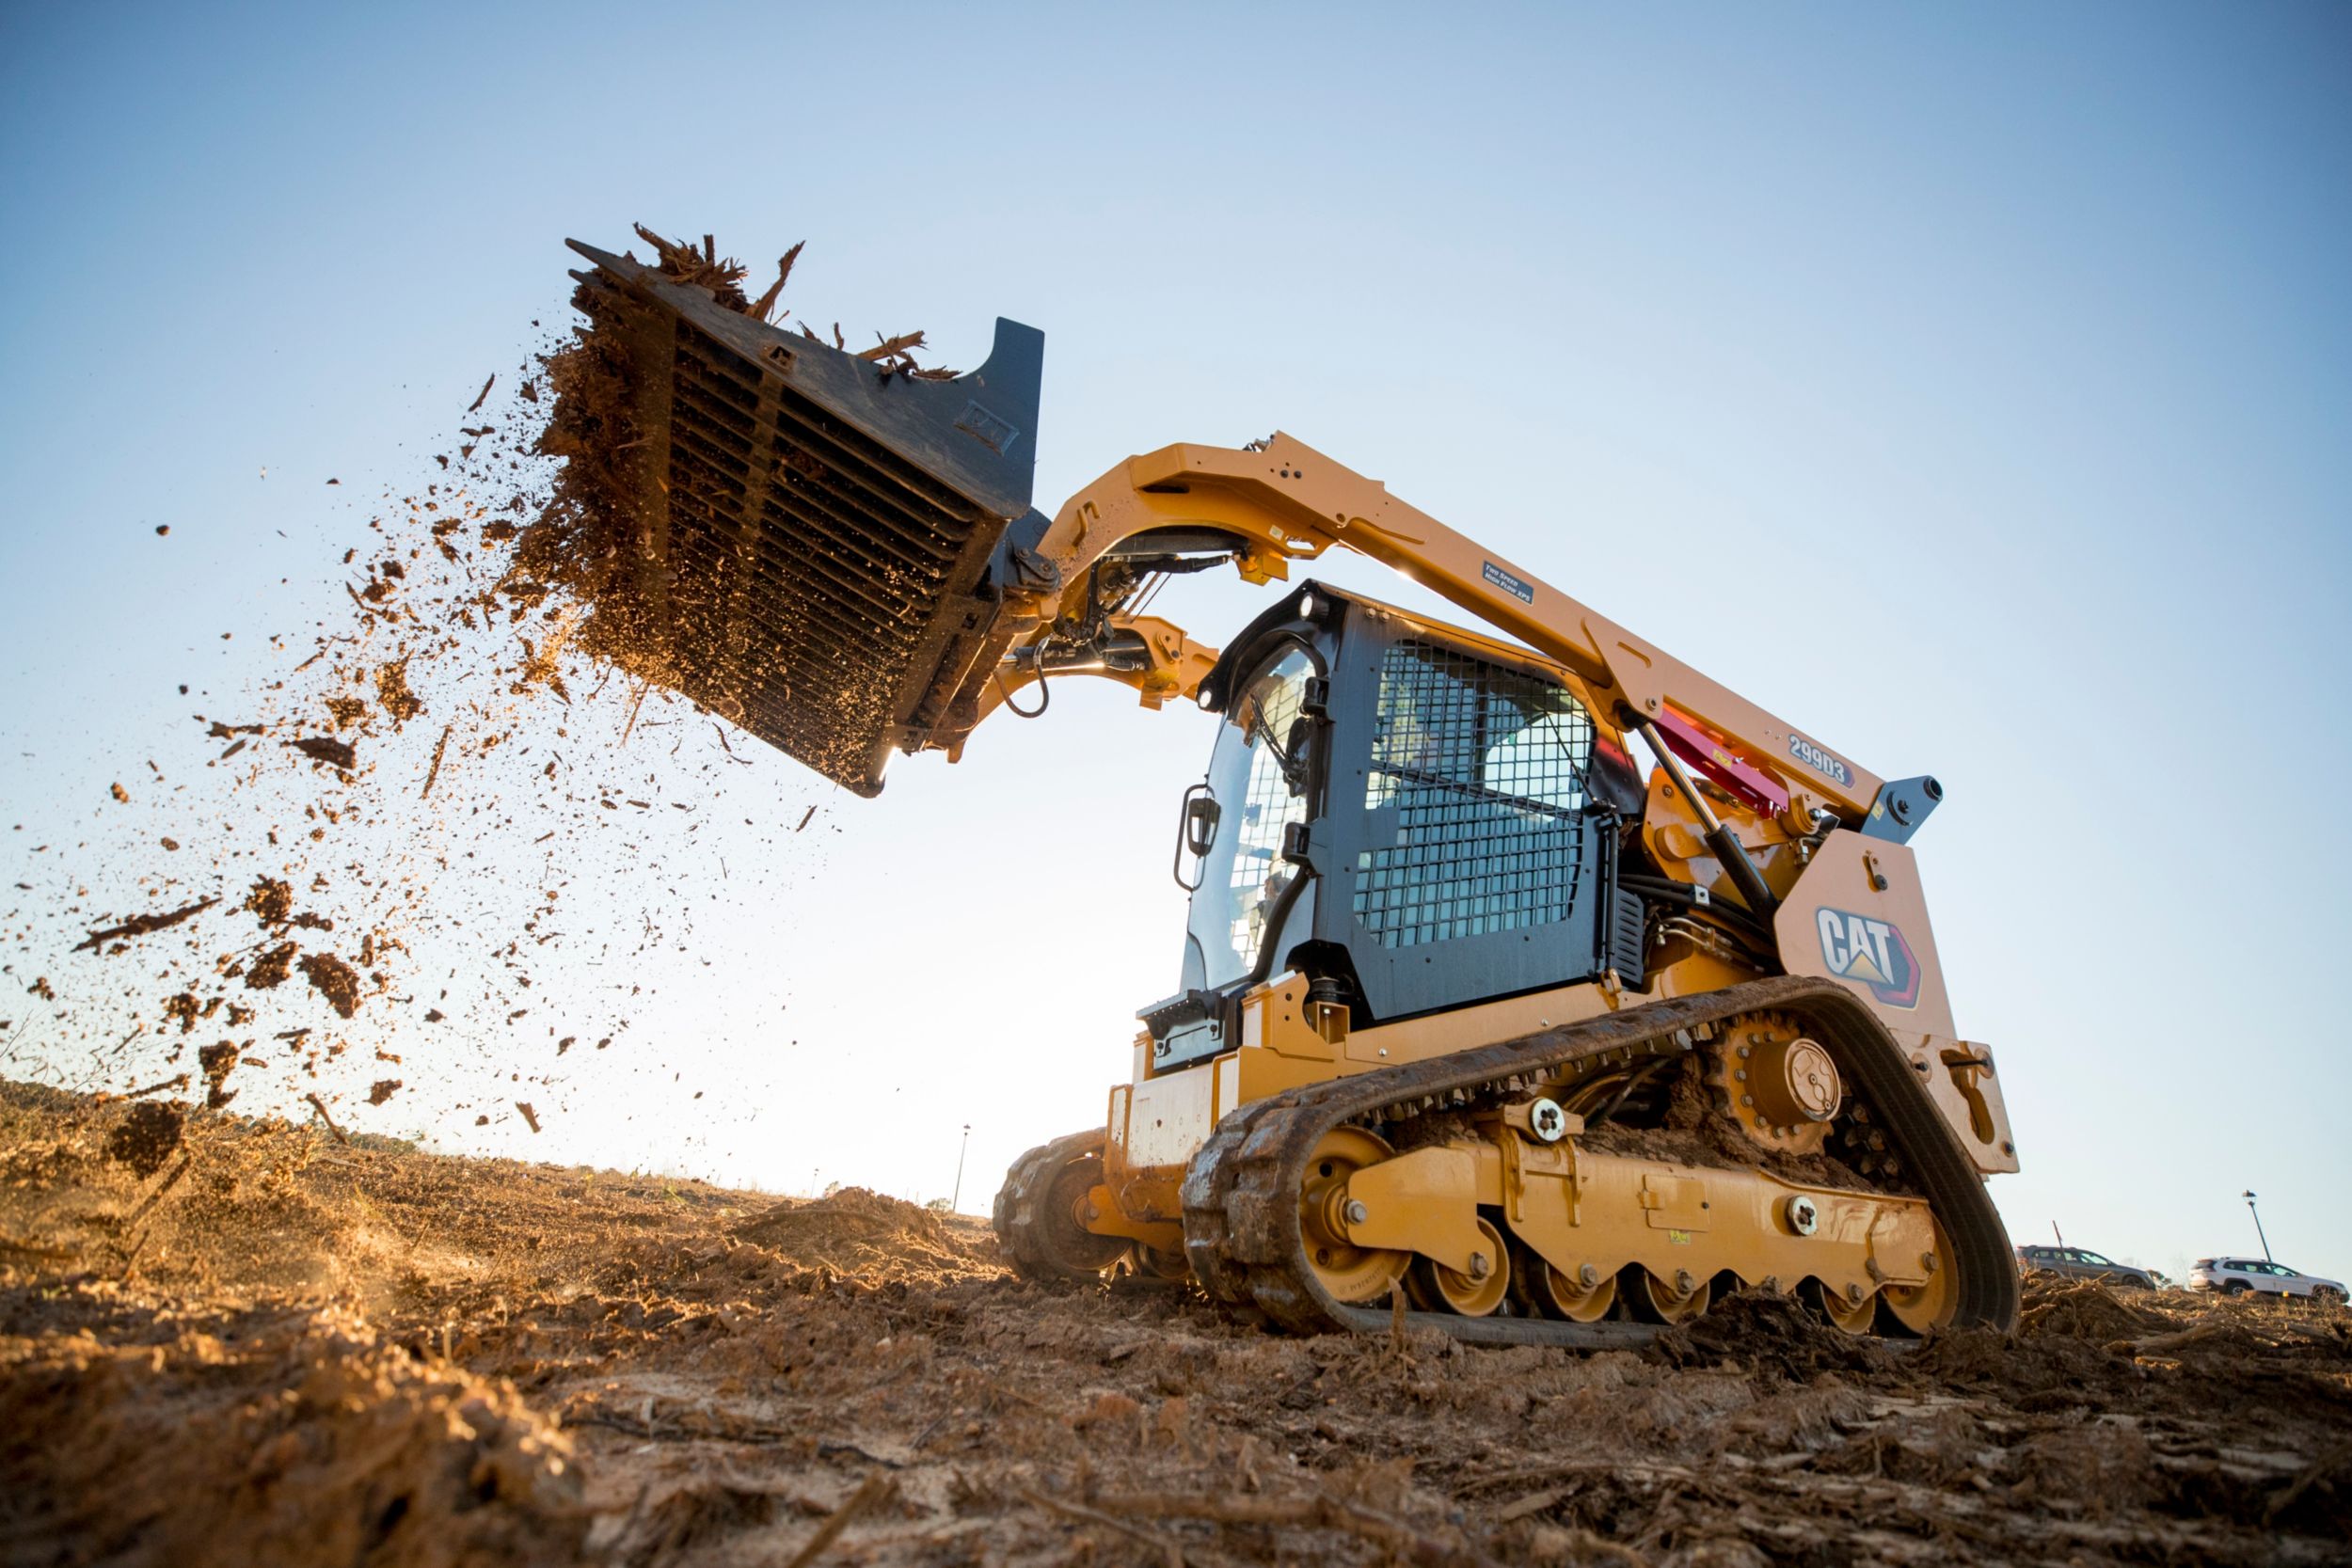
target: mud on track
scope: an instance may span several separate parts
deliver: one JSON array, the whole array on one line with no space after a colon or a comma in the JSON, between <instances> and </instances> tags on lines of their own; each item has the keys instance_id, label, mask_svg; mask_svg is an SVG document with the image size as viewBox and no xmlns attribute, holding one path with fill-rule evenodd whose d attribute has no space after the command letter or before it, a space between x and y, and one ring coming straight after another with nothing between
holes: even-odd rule
<instances>
[{"instance_id":1,"label":"mud on track","mask_svg":"<svg viewBox=\"0 0 2352 1568\"><path fill-rule=\"evenodd\" d=\"M185 1118L0 1085L0 1561L787 1564L810 1544L835 1563L2352 1561L2352 1316L2086 1287L2032 1289L2019 1336L1954 1335L1905 1354L1841 1339L1773 1301L1745 1300L1646 1354L1462 1348L1436 1337L1279 1339L1231 1325L1179 1291L1042 1291L1008 1276L983 1227L856 1191L804 1204L658 1178L422 1155L384 1141L199 1110Z\"/></svg>"}]
</instances>

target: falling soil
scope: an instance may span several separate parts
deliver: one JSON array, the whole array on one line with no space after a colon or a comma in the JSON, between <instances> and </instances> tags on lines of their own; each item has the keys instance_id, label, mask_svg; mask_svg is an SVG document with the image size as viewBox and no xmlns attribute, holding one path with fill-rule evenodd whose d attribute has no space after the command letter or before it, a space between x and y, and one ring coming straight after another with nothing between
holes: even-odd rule
<instances>
[{"instance_id":1,"label":"falling soil","mask_svg":"<svg viewBox=\"0 0 2352 1568\"><path fill-rule=\"evenodd\" d=\"M355 1017L359 998L359 977L350 966L331 953L313 953L300 958L300 967L312 987L322 994L340 1017L349 1019Z\"/></svg>"},{"instance_id":2,"label":"falling soil","mask_svg":"<svg viewBox=\"0 0 2352 1568\"><path fill-rule=\"evenodd\" d=\"M825 1560L873 1564L1135 1562L1368 1564L2352 1561L2352 1313L2032 1279L2019 1333L1952 1332L1910 1348L1851 1341L1781 1299L1738 1296L1643 1353L1463 1347L1435 1333L1287 1338L1230 1323L1191 1292L1162 1287L1042 1291L1009 1275L984 1226L854 1189L805 1202L577 1167L432 1157L383 1138L198 1110L185 1117L186 1160L144 1176L107 1152L142 1107L0 1085L0 1428L43 1437L0 1449L0 1526L14 1557L56 1563L583 1561L628 1565L787 1563L823 1534Z\"/></svg>"},{"instance_id":3,"label":"falling soil","mask_svg":"<svg viewBox=\"0 0 2352 1568\"><path fill-rule=\"evenodd\" d=\"M144 1180L158 1171L181 1147L185 1117L183 1108L171 1102L149 1101L134 1105L108 1135L103 1148L109 1157L129 1167L135 1176Z\"/></svg>"},{"instance_id":4,"label":"falling soil","mask_svg":"<svg viewBox=\"0 0 2352 1568\"><path fill-rule=\"evenodd\" d=\"M284 942L271 947L254 958L245 973L245 983L249 989L271 990L281 984L289 977L298 949L294 942Z\"/></svg>"},{"instance_id":5,"label":"falling soil","mask_svg":"<svg viewBox=\"0 0 2352 1568\"><path fill-rule=\"evenodd\" d=\"M327 736L306 736L288 741L286 745L316 762L326 764L346 772L354 770L358 766L356 749L352 744Z\"/></svg>"},{"instance_id":6,"label":"falling soil","mask_svg":"<svg viewBox=\"0 0 2352 1568\"><path fill-rule=\"evenodd\" d=\"M264 927L280 927L288 924L293 917L292 890L286 881L266 878L256 879L242 908L254 914Z\"/></svg>"},{"instance_id":7,"label":"falling soil","mask_svg":"<svg viewBox=\"0 0 2352 1568\"><path fill-rule=\"evenodd\" d=\"M408 660L405 658L379 666L374 680L378 702L397 724L424 712L424 705L412 691L408 683Z\"/></svg>"},{"instance_id":8,"label":"falling soil","mask_svg":"<svg viewBox=\"0 0 2352 1568\"><path fill-rule=\"evenodd\" d=\"M294 1111L311 1099L358 1127L387 1100L366 1060L401 1060L404 1032L432 1025L432 1053L409 1062L398 1117L568 1134L580 1095L609 1090L615 1071L676 1085L675 1064L617 1051L597 1090L549 1066L574 1037L622 1038L641 1007L712 959L695 942L707 878L714 864L729 902L763 908L794 873L726 829L735 861L711 848L716 804L759 833L758 811L807 825L818 777L789 768L774 790L753 788L737 770L778 762L682 695L665 600L658 637L635 595L659 575L633 507L644 479L627 419L627 356L597 332L533 320L541 346L509 372L472 373L456 434L418 482L337 510L345 530L305 626L261 632L282 658L237 691L200 694L237 717L199 714L136 776L113 766L99 835L25 831L15 898L0 903L0 969L34 975L35 1018L0 1018L0 1070L123 1094L185 1070L182 1039L218 1015L279 1045L222 1042L250 1109ZM660 270L729 309L778 325L796 245L756 299L740 288L747 270L716 250L640 230ZM952 374L915 364L923 334L898 331L860 354L894 377ZM338 955L302 933L358 933ZM805 863L815 838L788 841Z\"/></svg>"},{"instance_id":9,"label":"falling soil","mask_svg":"<svg viewBox=\"0 0 2352 1568\"><path fill-rule=\"evenodd\" d=\"M223 1108L235 1098L235 1092L225 1087L229 1075L239 1064L241 1053L237 1046L226 1040L200 1047L199 1059L207 1086L206 1108L216 1110Z\"/></svg>"},{"instance_id":10,"label":"falling soil","mask_svg":"<svg viewBox=\"0 0 2352 1568\"><path fill-rule=\"evenodd\" d=\"M91 930L80 944L80 950L96 950L122 939L142 936L171 927L189 920L220 901L215 895L167 912L135 917L117 925Z\"/></svg>"}]
</instances>

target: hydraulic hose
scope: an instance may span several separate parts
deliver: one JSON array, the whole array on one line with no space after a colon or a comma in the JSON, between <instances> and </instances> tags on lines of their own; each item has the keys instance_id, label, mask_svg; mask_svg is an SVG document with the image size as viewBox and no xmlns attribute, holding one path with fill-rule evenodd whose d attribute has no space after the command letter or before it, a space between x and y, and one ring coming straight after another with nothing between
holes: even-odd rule
<instances>
[{"instance_id":1,"label":"hydraulic hose","mask_svg":"<svg viewBox=\"0 0 2352 1568\"><path fill-rule=\"evenodd\" d=\"M1692 805L1702 826L1703 837L1731 879L1749 912L1760 922L1769 922L1779 903L1735 834L1720 820L1704 796L1699 793L1678 757L1669 749L1651 721L1639 719L1638 729L1673 781Z\"/></svg>"}]
</instances>

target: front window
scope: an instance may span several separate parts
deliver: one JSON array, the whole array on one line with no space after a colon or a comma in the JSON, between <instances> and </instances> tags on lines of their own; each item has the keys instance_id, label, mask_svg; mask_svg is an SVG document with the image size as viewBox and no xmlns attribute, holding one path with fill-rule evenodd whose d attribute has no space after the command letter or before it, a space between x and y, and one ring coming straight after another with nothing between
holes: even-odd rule
<instances>
[{"instance_id":1,"label":"front window","mask_svg":"<svg viewBox=\"0 0 2352 1568\"><path fill-rule=\"evenodd\" d=\"M1292 648L1269 664L1232 704L1213 753L1207 783L1219 813L1214 839L1200 869L1200 885L1192 899L1188 931L1203 960L1206 988L1219 988L1252 972L1267 936L1267 922L1276 901L1301 870L1279 856L1286 828L1307 816L1305 731L1293 741L1309 681L1317 670L1304 648Z\"/></svg>"}]
</instances>

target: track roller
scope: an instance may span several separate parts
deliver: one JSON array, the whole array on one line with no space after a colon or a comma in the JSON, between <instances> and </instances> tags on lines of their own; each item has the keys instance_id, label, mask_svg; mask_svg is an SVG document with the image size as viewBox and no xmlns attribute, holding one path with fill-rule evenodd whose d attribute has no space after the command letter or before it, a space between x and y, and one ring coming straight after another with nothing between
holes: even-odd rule
<instances>
[{"instance_id":1,"label":"track roller","mask_svg":"<svg viewBox=\"0 0 2352 1568\"><path fill-rule=\"evenodd\" d=\"M1522 1243L1513 1243L1512 1294L1526 1314L1581 1323L1599 1323L1609 1317L1617 1302L1617 1277L1586 1263L1574 1275L1561 1271Z\"/></svg>"},{"instance_id":2,"label":"track roller","mask_svg":"<svg viewBox=\"0 0 2352 1568\"><path fill-rule=\"evenodd\" d=\"M1859 1337L1871 1333L1875 1321L1878 1297L1875 1292L1865 1293L1857 1287L1849 1287L1843 1291L1821 1281L1808 1279L1801 1288L1801 1296L1835 1327L1847 1334Z\"/></svg>"},{"instance_id":3,"label":"track roller","mask_svg":"<svg viewBox=\"0 0 2352 1568\"><path fill-rule=\"evenodd\" d=\"M1471 1255L1472 1273L1463 1274L1419 1255L1410 1261L1416 1288L1414 1294L1435 1308L1466 1317L1485 1317L1494 1312L1507 1297L1512 1273L1510 1255L1497 1227L1483 1216L1476 1221L1485 1243Z\"/></svg>"},{"instance_id":4,"label":"track roller","mask_svg":"<svg viewBox=\"0 0 2352 1568\"><path fill-rule=\"evenodd\" d=\"M1636 1264L1626 1269L1619 1290L1638 1320L1670 1325L1685 1324L1702 1315L1712 1302L1712 1279L1696 1278L1684 1270L1672 1279L1663 1279Z\"/></svg>"}]
</instances>

